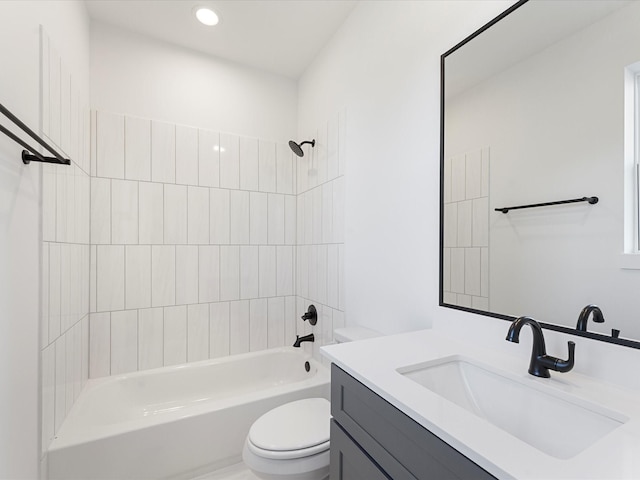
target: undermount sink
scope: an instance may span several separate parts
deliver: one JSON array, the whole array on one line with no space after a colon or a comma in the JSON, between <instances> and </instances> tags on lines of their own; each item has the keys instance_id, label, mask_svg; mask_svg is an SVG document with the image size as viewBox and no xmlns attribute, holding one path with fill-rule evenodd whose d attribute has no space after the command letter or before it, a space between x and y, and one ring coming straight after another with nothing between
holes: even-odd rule
<instances>
[{"instance_id":1,"label":"undermount sink","mask_svg":"<svg viewBox=\"0 0 640 480\"><path fill-rule=\"evenodd\" d=\"M396 370L401 374L449 401L461 407L547 454L560 459L567 459L576 455L627 421L626 417L603 407L583 401L542 386L529 386L524 380L479 364L470 359L460 356L451 356L425 363L403 367Z\"/></svg>"}]
</instances>

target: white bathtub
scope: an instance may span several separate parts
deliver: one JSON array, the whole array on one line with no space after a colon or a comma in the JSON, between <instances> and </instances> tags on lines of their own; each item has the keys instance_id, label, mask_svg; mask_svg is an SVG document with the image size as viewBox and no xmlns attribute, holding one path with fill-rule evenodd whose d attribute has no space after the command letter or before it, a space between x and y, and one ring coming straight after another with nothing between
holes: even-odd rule
<instances>
[{"instance_id":1,"label":"white bathtub","mask_svg":"<svg viewBox=\"0 0 640 480\"><path fill-rule=\"evenodd\" d=\"M190 478L240 461L243 443L251 424L263 413L286 402L309 397L329 397L330 372L299 349L285 347L172 367L168 367L123 375L90 380L74 405L49 449L48 461L50 479L117 479L134 478L155 479L166 478L175 479ZM312 368L308 373L304 367L307 360Z\"/></svg>"}]
</instances>

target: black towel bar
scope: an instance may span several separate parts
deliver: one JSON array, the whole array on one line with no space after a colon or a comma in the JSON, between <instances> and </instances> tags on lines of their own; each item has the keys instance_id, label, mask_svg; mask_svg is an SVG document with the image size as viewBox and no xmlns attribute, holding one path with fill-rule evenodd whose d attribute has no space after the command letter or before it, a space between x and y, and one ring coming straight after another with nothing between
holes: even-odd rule
<instances>
[{"instance_id":1,"label":"black towel bar","mask_svg":"<svg viewBox=\"0 0 640 480\"><path fill-rule=\"evenodd\" d=\"M558 201L542 203L510 207L495 208L494 211L499 211L506 214L511 210L540 207L555 205L572 203L583 202L587 202L590 204L595 204L599 202L599 198L595 196L591 197L585 197L573 199Z\"/></svg>"},{"instance_id":2,"label":"black towel bar","mask_svg":"<svg viewBox=\"0 0 640 480\"><path fill-rule=\"evenodd\" d=\"M29 145L12 132L2 125L0 125L0 132L5 134L8 137L20 145L25 149L22 153L22 160L24 164L28 164L32 161L69 165L71 161L66 159L55 150L25 124L9 111L9 110L0 103L0 112L23 131L53 155L53 157L48 157L41 154L34 148Z\"/></svg>"}]
</instances>

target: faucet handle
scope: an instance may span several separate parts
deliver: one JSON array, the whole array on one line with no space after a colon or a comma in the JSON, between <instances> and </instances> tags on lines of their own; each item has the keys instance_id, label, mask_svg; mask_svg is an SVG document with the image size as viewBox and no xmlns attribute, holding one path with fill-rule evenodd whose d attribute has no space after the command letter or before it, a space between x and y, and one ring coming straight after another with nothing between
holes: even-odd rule
<instances>
[{"instance_id":1,"label":"faucet handle","mask_svg":"<svg viewBox=\"0 0 640 480\"><path fill-rule=\"evenodd\" d=\"M302 314L301 319L304 321L308 320L309 322L312 326L316 325L317 321L317 311L314 305L309 305L307 312L303 315Z\"/></svg>"},{"instance_id":2,"label":"faucet handle","mask_svg":"<svg viewBox=\"0 0 640 480\"><path fill-rule=\"evenodd\" d=\"M571 370L574 365L575 349L575 342L569 340L568 345L568 350L569 356L568 360L556 359L555 364L553 370L560 372L567 372Z\"/></svg>"}]
</instances>

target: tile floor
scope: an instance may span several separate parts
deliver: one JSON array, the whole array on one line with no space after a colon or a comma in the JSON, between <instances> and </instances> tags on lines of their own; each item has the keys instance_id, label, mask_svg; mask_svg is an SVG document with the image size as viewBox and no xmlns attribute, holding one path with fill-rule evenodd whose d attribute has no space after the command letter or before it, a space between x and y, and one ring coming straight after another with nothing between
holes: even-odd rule
<instances>
[{"instance_id":1,"label":"tile floor","mask_svg":"<svg viewBox=\"0 0 640 480\"><path fill-rule=\"evenodd\" d=\"M259 480L242 462L211 473L203 475L193 479L194 480Z\"/></svg>"}]
</instances>

